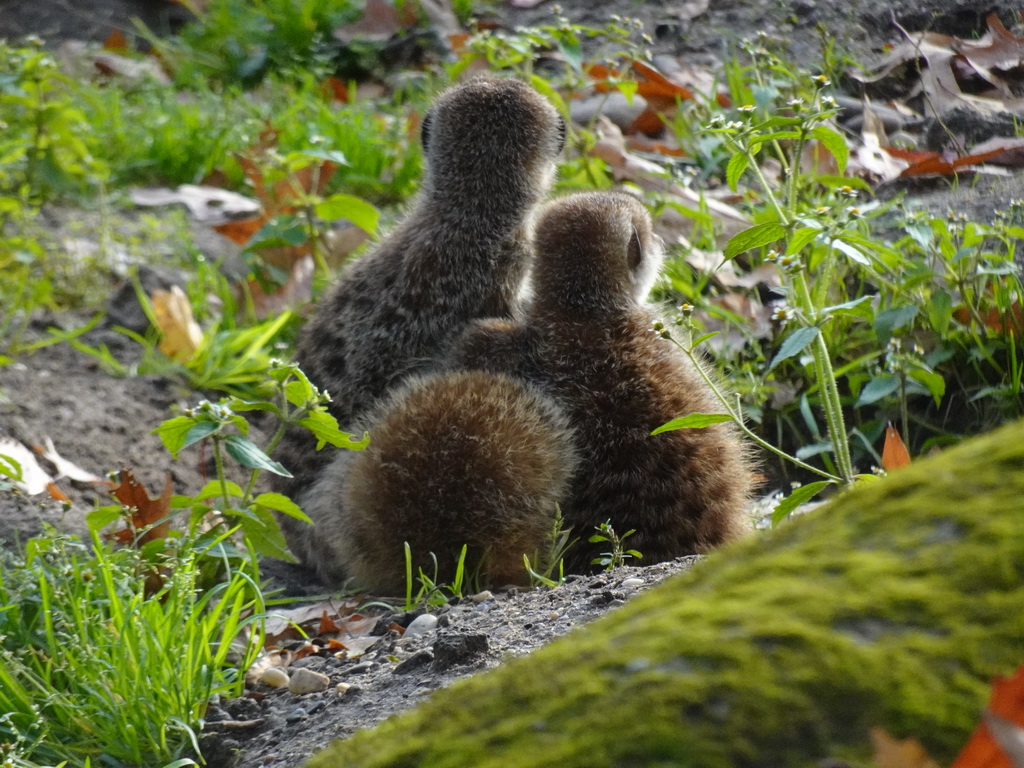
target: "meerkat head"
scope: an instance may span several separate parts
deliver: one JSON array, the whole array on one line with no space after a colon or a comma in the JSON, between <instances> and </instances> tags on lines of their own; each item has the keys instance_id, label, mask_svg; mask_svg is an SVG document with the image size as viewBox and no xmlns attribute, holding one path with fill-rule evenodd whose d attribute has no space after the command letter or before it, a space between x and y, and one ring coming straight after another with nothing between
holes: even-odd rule
<instances>
[{"instance_id":1,"label":"meerkat head","mask_svg":"<svg viewBox=\"0 0 1024 768\"><path fill-rule=\"evenodd\" d=\"M541 304L583 311L627 308L645 301L658 275L663 259L663 241L653 232L650 214L637 199L622 193L586 192L567 196L549 203L539 214L535 231L536 262L534 268L534 293Z\"/></svg>"},{"instance_id":2,"label":"meerkat head","mask_svg":"<svg viewBox=\"0 0 1024 768\"><path fill-rule=\"evenodd\" d=\"M451 87L439 96L423 120L420 133L426 160L425 188L454 205L487 203L506 204L525 198L532 204L547 194L554 175L555 161L565 142L565 123L553 105L525 83L513 79L478 77Z\"/></svg>"}]
</instances>

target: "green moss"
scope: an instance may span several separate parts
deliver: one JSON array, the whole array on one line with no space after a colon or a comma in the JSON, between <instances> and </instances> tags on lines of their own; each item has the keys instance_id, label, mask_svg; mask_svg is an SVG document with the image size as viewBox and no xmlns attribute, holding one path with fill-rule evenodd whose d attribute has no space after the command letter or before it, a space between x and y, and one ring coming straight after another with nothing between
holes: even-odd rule
<instances>
[{"instance_id":1,"label":"green moss","mask_svg":"<svg viewBox=\"0 0 1024 768\"><path fill-rule=\"evenodd\" d=\"M308 766L517 767L692 766L696 768L816 765L826 757L868 761L870 728L881 725L896 737L916 736L939 762L948 762L970 735L986 700L992 675L1009 673L1024 656L1024 421L918 463L882 481L863 486L772 533L747 539L708 558L705 563L535 654L435 694L425 705L322 752Z\"/></svg>"}]
</instances>

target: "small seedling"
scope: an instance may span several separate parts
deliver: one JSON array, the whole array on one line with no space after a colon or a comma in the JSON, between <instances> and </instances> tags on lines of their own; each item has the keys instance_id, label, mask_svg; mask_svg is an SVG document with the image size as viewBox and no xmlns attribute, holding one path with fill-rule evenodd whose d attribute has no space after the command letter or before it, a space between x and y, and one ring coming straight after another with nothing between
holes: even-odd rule
<instances>
[{"instance_id":1,"label":"small seedling","mask_svg":"<svg viewBox=\"0 0 1024 768\"><path fill-rule=\"evenodd\" d=\"M636 532L634 528L619 536L611 525L609 520L596 527L597 532L587 540L591 543L605 542L609 544L610 550L593 559L591 563L602 566L607 572L625 564L627 560L634 558L640 559L644 556L635 549L624 549L623 541Z\"/></svg>"},{"instance_id":2,"label":"small seedling","mask_svg":"<svg viewBox=\"0 0 1024 768\"><path fill-rule=\"evenodd\" d=\"M565 581L564 566L564 557L568 551L579 539L570 539L572 528L564 526L564 520L560 507L556 504L556 512L552 522L552 526L547 536L548 547L544 552L535 553L534 558L537 567L534 567L529 556L524 553L523 557L525 567L530 579L531 586L544 585L550 587L560 586Z\"/></svg>"}]
</instances>

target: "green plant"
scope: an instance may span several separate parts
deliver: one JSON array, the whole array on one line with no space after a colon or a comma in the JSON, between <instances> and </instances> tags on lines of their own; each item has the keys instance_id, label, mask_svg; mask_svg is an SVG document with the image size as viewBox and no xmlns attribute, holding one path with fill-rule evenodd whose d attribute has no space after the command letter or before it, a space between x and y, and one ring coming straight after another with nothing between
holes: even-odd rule
<instances>
[{"instance_id":1,"label":"green plant","mask_svg":"<svg viewBox=\"0 0 1024 768\"><path fill-rule=\"evenodd\" d=\"M467 577L466 564L468 545L463 545L457 558L455 572L450 584L438 584L438 566L436 554L431 551L430 556L433 563L433 573L428 575L420 566L414 582L412 551L407 541L404 545L406 575L406 590L404 610L409 611L421 606L437 606L447 604L451 598L462 598L466 586L470 581L478 582L477 578ZM413 595L414 584L419 584L417 592Z\"/></svg>"},{"instance_id":2,"label":"green plant","mask_svg":"<svg viewBox=\"0 0 1024 768\"><path fill-rule=\"evenodd\" d=\"M225 530L239 529L243 538L258 554L291 559L274 515L274 511L310 522L297 506L282 494L268 492L255 494L256 483L263 470L290 477L288 470L270 457L289 427L297 425L309 429L317 437L319 449L327 445L350 450L362 450L368 443L368 435L357 441L338 429L337 423L327 410L328 396L319 392L297 366L274 362L266 373L275 388L270 398L256 401L229 398L215 404L206 401L165 422L154 431L175 458L183 450L204 440L211 440L217 476L194 497L174 497L172 507L189 513L189 530L197 530L201 521L207 529L200 540L221 536ZM248 423L240 413L254 410L271 412L278 418L278 427L264 450L248 439ZM244 488L226 478L224 454L250 472ZM97 525L106 525L119 515L119 508L104 508L90 514Z\"/></svg>"},{"instance_id":3,"label":"green plant","mask_svg":"<svg viewBox=\"0 0 1024 768\"><path fill-rule=\"evenodd\" d=\"M199 753L197 738L210 697L241 695L243 674L261 650L263 605L255 557L239 570L227 565L224 581L202 593L198 589L200 551L188 539L146 553L130 548L113 548L94 536L91 544L51 534L30 540L23 561L5 553L0 565L0 657L0 708L6 713L0 720L0 737L8 764L26 766L65 761L69 764L195 765L186 755ZM229 665L229 656L240 651L239 668ZM162 575L156 588L147 576L158 572Z\"/></svg>"},{"instance_id":4,"label":"green plant","mask_svg":"<svg viewBox=\"0 0 1024 768\"><path fill-rule=\"evenodd\" d=\"M643 557L641 553L633 549L625 549L623 542L634 533L635 529L630 530L619 536L611 525L609 520L596 527L598 533L591 535L588 541L592 543L606 542L609 546L609 551L602 553L592 560L593 564L602 566L607 571L623 565L630 559Z\"/></svg>"},{"instance_id":5,"label":"green plant","mask_svg":"<svg viewBox=\"0 0 1024 768\"><path fill-rule=\"evenodd\" d=\"M570 539L572 528L564 526L564 520L560 507L556 504L556 510L551 529L547 535L547 548L543 551L534 553L533 562L527 554L523 554L524 564L532 587L541 584L550 587L560 586L565 581L564 566L564 558L567 552L579 539Z\"/></svg>"}]
</instances>

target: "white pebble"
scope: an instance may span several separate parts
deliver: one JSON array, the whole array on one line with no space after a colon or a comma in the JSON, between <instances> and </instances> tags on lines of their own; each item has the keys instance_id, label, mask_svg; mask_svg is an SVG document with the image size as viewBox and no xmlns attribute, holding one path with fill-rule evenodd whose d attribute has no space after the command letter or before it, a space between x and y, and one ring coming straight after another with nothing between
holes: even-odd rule
<instances>
[{"instance_id":1,"label":"white pebble","mask_svg":"<svg viewBox=\"0 0 1024 768\"><path fill-rule=\"evenodd\" d=\"M408 626L402 638L406 638L419 636L435 629L438 623L438 618L431 614L424 614L414 619Z\"/></svg>"},{"instance_id":2,"label":"white pebble","mask_svg":"<svg viewBox=\"0 0 1024 768\"><path fill-rule=\"evenodd\" d=\"M643 579L634 577L628 578L622 581L621 586L624 588L633 588L642 586L645 583Z\"/></svg>"},{"instance_id":3,"label":"white pebble","mask_svg":"<svg viewBox=\"0 0 1024 768\"><path fill-rule=\"evenodd\" d=\"M336 685L336 690L339 695L343 695L352 687L350 683L341 682Z\"/></svg>"},{"instance_id":4,"label":"white pebble","mask_svg":"<svg viewBox=\"0 0 1024 768\"><path fill-rule=\"evenodd\" d=\"M289 676L281 667L270 667L264 670L260 678L261 682L275 688L282 688L289 685Z\"/></svg>"},{"instance_id":5,"label":"white pebble","mask_svg":"<svg viewBox=\"0 0 1024 768\"><path fill-rule=\"evenodd\" d=\"M288 687L291 693L298 695L315 692L325 691L329 687L330 680L328 676L313 671L307 668L298 668L293 671Z\"/></svg>"},{"instance_id":6,"label":"white pebble","mask_svg":"<svg viewBox=\"0 0 1024 768\"><path fill-rule=\"evenodd\" d=\"M493 594L489 590L485 590L481 592L473 595L470 598L474 604L479 604L493 598Z\"/></svg>"}]
</instances>

